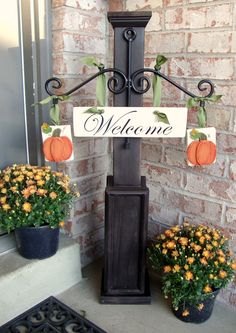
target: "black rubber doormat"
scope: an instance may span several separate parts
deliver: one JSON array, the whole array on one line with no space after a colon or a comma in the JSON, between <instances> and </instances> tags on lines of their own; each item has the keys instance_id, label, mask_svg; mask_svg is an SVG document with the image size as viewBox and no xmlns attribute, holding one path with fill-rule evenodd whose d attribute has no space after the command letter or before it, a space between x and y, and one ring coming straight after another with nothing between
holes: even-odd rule
<instances>
[{"instance_id":1,"label":"black rubber doormat","mask_svg":"<svg viewBox=\"0 0 236 333\"><path fill-rule=\"evenodd\" d=\"M55 298L51 296L27 311L0 327L0 333L108 333L103 330Z\"/></svg>"}]
</instances>

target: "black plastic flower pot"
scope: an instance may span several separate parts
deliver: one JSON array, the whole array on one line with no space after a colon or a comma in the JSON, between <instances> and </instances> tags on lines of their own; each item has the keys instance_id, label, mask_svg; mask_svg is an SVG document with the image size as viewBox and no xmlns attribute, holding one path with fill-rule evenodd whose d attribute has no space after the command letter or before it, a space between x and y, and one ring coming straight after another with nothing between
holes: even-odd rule
<instances>
[{"instance_id":1,"label":"black plastic flower pot","mask_svg":"<svg viewBox=\"0 0 236 333\"><path fill-rule=\"evenodd\" d=\"M59 237L59 228L52 229L48 226L43 226L39 227L23 227L15 229L15 233L16 243L19 254L25 258L30 259L44 259L52 256L56 253L58 249Z\"/></svg>"},{"instance_id":2,"label":"black plastic flower pot","mask_svg":"<svg viewBox=\"0 0 236 333\"><path fill-rule=\"evenodd\" d=\"M212 313L214 305L215 299L219 292L219 290L217 290L209 294L209 296L206 300L199 302L199 305L197 306L190 304L187 301L180 305L177 310L173 308L172 309L175 316L182 321L191 323L195 323L197 324L202 323L209 319Z\"/></svg>"}]
</instances>

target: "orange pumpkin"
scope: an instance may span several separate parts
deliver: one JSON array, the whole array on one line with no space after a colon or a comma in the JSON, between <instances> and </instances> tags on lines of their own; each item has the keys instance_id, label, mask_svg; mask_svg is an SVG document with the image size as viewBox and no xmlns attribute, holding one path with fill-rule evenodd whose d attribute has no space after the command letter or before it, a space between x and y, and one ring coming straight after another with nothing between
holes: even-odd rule
<instances>
[{"instance_id":1,"label":"orange pumpkin","mask_svg":"<svg viewBox=\"0 0 236 333\"><path fill-rule=\"evenodd\" d=\"M205 140L202 140L198 141L194 141L188 146L187 151L187 156L190 163L194 165L207 165L211 164L215 161L216 155L216 144L211 141Z\"/></svg>"},{"instance_id":2,"label":"orange pumpkin","mask_svg":"<svg viewBox=\"0 0 236 333\"><path fill-rule=\"evenodd\" d=\"M52 136L46 139L43 144L43 151L45 156L48 161L53 162L60 162L66 160L67 160L71 157L73 149L73 146L71 141L67 136L57 137Z\"/></svg>"}]
</instances>

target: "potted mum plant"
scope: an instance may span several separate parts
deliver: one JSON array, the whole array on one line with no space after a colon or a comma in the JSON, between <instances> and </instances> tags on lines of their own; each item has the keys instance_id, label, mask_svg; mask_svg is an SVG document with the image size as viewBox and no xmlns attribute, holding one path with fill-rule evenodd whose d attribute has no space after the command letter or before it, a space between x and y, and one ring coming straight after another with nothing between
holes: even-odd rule
<instances>
[{"instance_id":1,"label":"potted mum plant","mask_svg":"<svg viewBox=\"0 0 236 333\"><path fill-rule=\"evenodd\" d=\"M65 225L63 221L69 211L70 205L74 197L79 195L69 184L69 177L64 175L60 172L52 171L49 166L42 167L27 165L15 165L0 171L0 228L8 232L15 231L16 242L19 253L24 257L30 259L41 259L49 257L55 254L58 248L59 232L59 227Z\"/></svg>"},{"instance_id":2,"label":"potted mum plant","mask_svg":"<svg viewBox=\"0 0 236 333\"><path fill-rule=\"evenodd\" d=\"M184 223L184 226L175 226L167 230L162 234L157 237L157 239L148 249L149 258L153 268L161 272L161 278L163 285L163 291L166 298L170 295L172 302L172 308L175 315L182 321L200 323L206 321L210 316L212 312L215 298L219 292L220 289L225 287L234 277L234 271L236 268L236 264L233 260L228 245L228 241L220 231L210 227L201 225L197 226Z\"/></svg>"}]
</instances>

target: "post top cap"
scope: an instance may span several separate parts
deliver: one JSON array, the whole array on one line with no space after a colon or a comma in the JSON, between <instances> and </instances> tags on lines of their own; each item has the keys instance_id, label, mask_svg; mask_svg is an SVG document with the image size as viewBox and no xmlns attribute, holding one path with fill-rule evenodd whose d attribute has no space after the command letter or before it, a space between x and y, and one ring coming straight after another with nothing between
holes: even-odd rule
<instances>
[{"instance_id":1,"label":"post top cap","mask_svg":"<svg viewBox=\"0 0 236 333\"><path fill-rule=\"evenodd\" d=\"M152 11L117 11L113 12L108 12L107 15L109 21L112 25L114 27L145 27L149 21L152 15Z\"/></svg>"}]
</instances>

